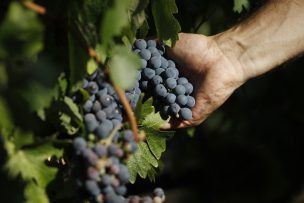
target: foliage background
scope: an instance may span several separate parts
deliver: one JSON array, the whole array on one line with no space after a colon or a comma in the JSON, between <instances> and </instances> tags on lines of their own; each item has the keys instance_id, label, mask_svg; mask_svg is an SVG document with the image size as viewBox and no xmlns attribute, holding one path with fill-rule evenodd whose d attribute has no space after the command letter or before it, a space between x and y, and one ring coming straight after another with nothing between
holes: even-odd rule
<instances>
[{"instance_id":1,"label":"foliage background","mask_svg":"<svg viewBox=\"0 0 304 203\"><path fill-rule=\"evenodd\" d=\"M142 193L149 192L154 186L162 186L167 192L168 202L181 203L187 202L200 203L244 203L280 203L293 202L294 197L300 194L303 184L303 143L304 110L303 106L304 98L302 89L303 57L283 65L280 68L248 82L236 91L228 101L202 124L195 129L185 130L180 130L168 144L168 148L163 159L164 167L161 176L157 178L156 183L141 180L131 187L131 193ZM46 3L53 13L52 19L41 17L46 26L44 50L40 55L37 67L18 59L21 51L27 53L38 48L27 47L23 50L17 50L12 47L13 64L9 63L11 68L6 68L7 74L2 74L4 62L0 60L0 89L5 81L9 81L10 91L3 91L1 96L8 100L7 104L12 110L13 120L24 130L33 130L35 134L39 134L48 127L39 122L35 116L25 117L18 115L32 115L28 111L32 107L23 105L27 99L39 101L37 92L52 91L62 68L67 68L69 55L67 50L68 40L65 35L67 26L62 19L68 17L60 11L66 9L67 5L58 0ZM248 16L262 5L265 1L227 0L176 0L179 12L176 16L183 32L193 32L210 35L223 31ZM25 185L20 176L12 180L0 172L0 186L1 202L21 202L24 197L21 195ZM21 86L25 88L35 88L35 84L42 84L43 89L35 89L35 95L21 95L13 89ZM156 36L157 30L153 27L151 9L147 7L146 11L150 27L148 36ZM8 0L2 0L0 4L0 11L5 11ZM47 71L39 72L39 66L51 67ZM26 72L18 67L28 67L32 71ZM4 17L4 12L0 12L0 22ZM38 109L41 103L36 102L34 107ZM0 109L0 113L4 115L5 109ZM245 5L247 9L242 9L241 5ZM4 75L14 79L8 80ZM42 0L36 2L46 4ZM0 158L0 165L4 161Z\"/></svg>"}]
</instances>

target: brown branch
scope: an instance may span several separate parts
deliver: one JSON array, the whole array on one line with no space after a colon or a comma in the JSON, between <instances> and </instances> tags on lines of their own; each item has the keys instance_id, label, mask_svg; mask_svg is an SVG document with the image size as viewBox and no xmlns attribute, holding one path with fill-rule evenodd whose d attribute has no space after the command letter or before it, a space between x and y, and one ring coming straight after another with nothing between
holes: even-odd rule
<instances>
[{"instance_id":1,"label":"brown branch","mask_svg":"<svg viewBox=\"0 0 304 203\"><path fill-rule=\"evenodd\" d=\"M138 142L140 141L138 133L138 128L135 114L130 105L123 90L116 84L111 80L112 85L118 96L125 110L129 121L131 126L131 130L133 131L135 141ZM101 62L93 48L88 48L88 52L89 56L93 58L96 62L96 63L101 64Z\"/></svg>"},{"instance_id":2,"label":"brown branch","mask_svg":"<svg viewBox=\"0 0 304 203\"><path fill-rule=\"evenodd\" d=\"M29 1L23 1L24 6L31 10L35 11L37 13L42 15L46 14L46 9L44 7L37 4L33 2Z\"/></svg>"},{"instance_id":3,"label":"brown branch","mask_svg":"<svg viewBox=\"0 0 304 203\"><path fill-rule=\"evenodd\" d=\"M132 109L127 99L123 90L116 84L112 81L112 82L114 89L118 95L118 96L120 99L120 101L124 107L125 110L127 114L129 122L130 122L131 128L133 132L135 141L138 142L139 142L138 129L137 124L136 117L133 110Z\"/></svg>"}]
</instances>

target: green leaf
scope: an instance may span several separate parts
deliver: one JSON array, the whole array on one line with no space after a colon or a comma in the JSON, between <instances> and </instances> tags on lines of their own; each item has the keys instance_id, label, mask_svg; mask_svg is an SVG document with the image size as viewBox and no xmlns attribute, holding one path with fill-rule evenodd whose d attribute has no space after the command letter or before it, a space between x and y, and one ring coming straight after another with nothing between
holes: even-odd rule
<instances>
[{"instance_id":1,"label":"green leaf","mask_svg":"<svg viewBox=\"0 0 304 203\"><path fill-rule=\"evenodd\" d=\"M155 157L156 159L160 159L161 155L166 149L166 138L168 135L168 133L166 132L161 132L151 129L147 129L145 130L146 134L147 142L151 151Z\"/></svg>"},{"instance_id":2,"label":"green leaf","mask_svg":"<svg viewBox=\"0 0 304 203\"><path fill-rule=\"evenodd\" d=\"M127 11L128 5L128 1L123 1L115 0L113 5L106 13L103 19L101 26L101 32L100 30L102 43L106 46L111 42L113 37L119 35L122 31L122 29L128 25L128 15Z\"/></svg>"},{"instance_id":3,"label":"green leaf","mask_svg":"<svg viewBox=\"0 0 304 203\"><path fill-rule=\"evenodd\" d=\"M65 96L62 104L64 108L61 108L61 110L59 113L59 120L61 121L61 125L66 131L69 135L73 135L77 132L78 132L80 124L81 124L83 119L82 118L81 114L80 114L78 106L73 101L70 97Z\"/></svg>"},{"instance_id":4,"label":"green leaf","mask_svg":"<svg viewBox=\"0 0 304 203\"><path fill-rule=\"evenodd\" d=\"M152 12L157 32L159 39L166 41L170 40L172 45L176 44L175 43L178 38L178 34L181 30L179 23L176 19L173 14L175 14L179 11L175 3L175 0L152 0L152 6L151 4Z\"/></svg>"},{"instance_id":5,"label":"green leaf","mask_svg":"<svg viewBox=\"0 0 304 203\"><path fill-rule=\"evenodd\" d=\"M234 0L234 4L233 11L239 13L241 13L244 9L248 10L250 5L250 4L249 0Z\"/></svg>"},{"instance_id":6,"label":"green leaf","mask_svg":"<svg viewBox=\"0 0 304 203\"><path fill-rule=\"evenodd\" d=\"M9 176L14 177L21 176L22 179L27 182L25 193L25 197L27 198L27 202L38 202L47 203L49 202L47 198L46 189L47 185L55 178L57 172L56 168L49 167L45 164L45 160L49 157L53 155L58 157L62 156L62 150L54 147L51 142L46 142L40 145L36 145L32 148L21 149L17 149L13 142L6 140L5 144L8 152L8 159L5 165L5 168Z\"/></svg>"},{"instance_id":7,"label":"green leaf","mask_svg":"<svg viewBox=\"0 0 304 203\"><path fill-rule=\"evenodd\" d=\"M135 31L142 26L142 25L146 20L145 8L148 6L149 2L149 0L129 0L129 7L128 11L129 19L131 19L131 25L133 32L137 32Z\"/></svg>"},{"instance_id":8,"label":"green leaf","mask_svg":"<svg viewBox=\"0 0 304 203\"><path fill-rule=\"evenodd\" d=\"M137 106L136 112L136 116L138 120L139 123L142 123L143 121L147 116L155 111L153 104L153 100L154 99L150 98L142 104L143 94L142 94L138 103L140 103Z\"/></svg>"},{"instance_id":9,"label":"green leaf","mask_svg":"<svg viewBox=\"0 0 304 203\"><path fill-rule=\"evenodd\" d=\"M138 56L132 52L129 48L122 46L116 46L114 50L114 54L111 58L109 64L109 70L110 76L114 83L115 83L121 87L121 88L126 89L130 88L133 85L137 75L137 71L140 67L140 61Z\"/></svg>"},{"instance_id":10,"label":"green leaf","mask_svg":"<svg viewBox=\"0 0 304 203\"><path fill-rule=\"evenodd\" d=\"M91 60L88 60L87 64L86 68L87 66L87 72L90 76L92 74L97 70L98 66L94 59L89 59Z\"/></svg>"},{"instance_id":11,"label":"green leaf","mask_svg":"<svg viewBox=\"0 0 304 203\"><path fill-rule=\"evenodd\" d=\"M166 147L166 140L173 135L173 132L161 131L159 129L166 121L162 120L159 113L154 113L154 108L152 104L152 99L149 99L142 105L139 111L142 115L139 121L140 130L145 132L146 137L146 141L139 143L139 147L136 153L132 156L128 162L128 166L131 177L131 183L135 183L136 179L138 173L140 177L145 178L148 176L151 181L155 181L155 176L157 173L156 169L159 166L158 161L161 157L161 154L165 151Z\"/></svg>"},{"instance_id":12,"label":"green leaf","mask_svg":"<svg viewBox=\"0 0 304 203\"><path fill-rule=\"evenodd\" d=\"M25 197L27 201L27 203L49 203L49 200L47 195L45 189L42 188L37 186L34 182L35 181L30 181L26 186L24 193L25 193Z\"/></svg>"},{"instance_id":13,"label":"green leaf","mask_svg":"<svg viewBox=\"0 0 304 203\"><path fill-rule=\"evenodd\" d=\"M24 7L20 3L12 2L9 7L7 15L4 20L0 26L0 59L6 57L20 58L24 57L28 59L32 59L36 56L38 52L42 50L43 46L43 27L37 17L36 13Z\"/></svg>"}]
</instances>

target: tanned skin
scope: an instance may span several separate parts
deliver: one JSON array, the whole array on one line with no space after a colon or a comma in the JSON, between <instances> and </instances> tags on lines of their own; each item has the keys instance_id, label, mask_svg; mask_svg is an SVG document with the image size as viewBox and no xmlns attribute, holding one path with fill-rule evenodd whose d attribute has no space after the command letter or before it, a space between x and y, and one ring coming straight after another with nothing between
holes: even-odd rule
<instances>
[{"instance_id":1,"label":"tanned skin","mask_svg":"<svg viewBox=\"0 0 304 203\"><path fill-rule=\"evenodd\" d=\"M188 121L184 120L173 119L162 127L163 130L168 130L195 126L201 123L215 110L224 103L235 90L250 79L265 73L277 67L281 64L303 53L304 51L304 0L269 0L266 4L250 17L244 21L228 30L213 36L207 36L196 34L179 33L179 39L174 48L168 50L170 55L183 69L179 70L194 84L194 95L197 103L193 109L193 119Z\"/></svg>"}]
</instances>

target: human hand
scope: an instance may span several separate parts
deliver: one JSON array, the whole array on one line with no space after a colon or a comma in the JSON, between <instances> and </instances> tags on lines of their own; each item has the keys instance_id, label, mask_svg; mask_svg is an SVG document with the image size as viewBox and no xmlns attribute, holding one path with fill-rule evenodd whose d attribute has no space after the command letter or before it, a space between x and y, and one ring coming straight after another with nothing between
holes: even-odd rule
<instances>
[{"instance_id":1,"label":"human hand","mask_svg":"<svg viewBox=\"0 0 304 203\"><path fill-rule=\"evenodd\" d=\"M193 120L188 120L172 119L162 127L162 130L169 130L177 128L182 128L195 126L201 123L215 110L226 101L231 94L240 86L245 82L246 78L244 75L242 67L233 52L226 52L227 43L225 47L221 47L217 40L219 36L209 37L201 35L180 33L175 47L171 49L167 49L170 58L172 58L178 65L180 72L194 85L194 97L196 100L196 105L192 108L193 116ZM231 49L233 51L232 46Z\"/></svg>"}]
</instances>

